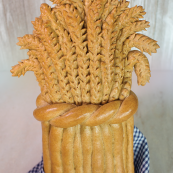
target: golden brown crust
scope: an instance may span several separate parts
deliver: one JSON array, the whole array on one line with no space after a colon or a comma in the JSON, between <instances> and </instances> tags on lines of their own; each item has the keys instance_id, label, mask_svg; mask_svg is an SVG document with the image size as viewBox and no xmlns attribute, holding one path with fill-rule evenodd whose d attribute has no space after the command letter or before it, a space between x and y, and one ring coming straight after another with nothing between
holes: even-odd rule
<instances>
[{"instance_id":1,"label":"golden brown crust","mask_svg":"<svg viewBox=\"0 0 173 173\"><path fill-rule=\"evenodd\" d=\"M21 62L18 62L18 64L12 67L11 71L10 71L12 74L12 76L16 76L20 77L20 76L25 74L28 71L33 71L39 84L41 91L43 97L46 102L51 103L51 102L48 92L45 80L43 71L41 66L36 56L34 56L31 52L30 50L28 53L29 55L30 53L29 58L30 59L21 60Z\"/></svg>"},{"instance_id":2,"label":"golden brown crust","mask_svg":"<svg viewBox=\"0 0 173 173\"><path fill-rule=\"evenodd\" d=\"M61 147L62 156L63 172L66 173L75 173L74 166L74 157L73 159L74 154L74 150L73 146L75 131L75 127L72 127L64 129L63 133L62 142L62 149Z\"/></svg>"},{"instance_id":3,"label":"golden brown crust","mask_svg":"<svg viewBox=\"0 0 173 173\"><path fill-rule=\"evenodd\" d=\"M117 67L115 73L116 73L115 80L116 81L110 96L110 100L118 99L119 95L121 90L122 84L124 73L124 67L125 63L123 55L123 42L131 35L136 32L143 30L145 30L145 28L149 27L149 22L146 22L145 20L143 21L138 21L122 29L121 33L117 40L116 52L115 53L116 58L115 60Z\"/></svg>"},{"instance_id":4,"label":"golden brown crust","mask_svg":"<svg viewBox=\"0 0 173 173\"><path fill-rule=\"evenodd\" d=\"M96 126L104 123L109 124L117 124L127 120L128 119L137 111L138 105L138 100L136 96L132 91L131 95L124 100L123 102L119 101L116 101L108 103L100 107L99 105L84 105L76 107L76 106L72 104L68 104L64 103L60 104L47 105L43 107L38 108L34 111L34 115L37 120L42 121L50 121L50 124L57 127L66 128L75 126L78 124L90 126Z\"/></svg>"},{"instance_id":5,"label":"golden brown crust","mask_svg":"<svg viewBox=\"0 0 173 173\"><path fill-rule=\"evenodd\" d=\"M85 41L86 39L86 29L83 29L84 22L72 5L67 5L64 7L60 7L61 10L64 17L73 42L75 44L77 57L78 67L78 72L80 80L81 91L82 95L82 101L85 103L90 103L90 87L89 83L90 79L89 72L89 57L87 54L87 41Z\"/></svg>"},{"instance_id":6,"label":"golden brown crust","mask_svg":"<svg viewBox=\"0 0 173 173\"><path fill-rule=\"evenodd\" d=\"M119 109L122 102L120 101L114 101L116 102L111 102L104 105L97 109L97 111L95 111L92 115L85 123L85 125L92 126L98 126L96 125L102 124L107 121L114 115L118 112Z\"/></svg>"},{"instance_id":7,"label":"golden brown crust","mask_svg":"<svg viewBox=\"0 0 173 173\"><path fill-rule=\"evenodd\" d=\"M129 2L125 0L117 1L119 0L86 0L83 2L79 0L52 0L56 5L53 9L45 3L41 5L41 16L33 22L35 28L34 35L27 35L19 39L18 45L20 45L22 49L28 49L37 52L37 59L41 69L37 74L44 99L50 103L61 103L59 102L74 103L78 105L85 103L90 104L104 104L111 101L118 100L119 98L123 100L129 93L131 85L130 79L131 77L131 72L127 72L126 65L126 59L129 52L133 46L139 48L142 52L145 51L150 54L157 51L155 50L159 47L155 40L153 40L141 34L135 34L136 32L144 30L149 27L149 23L144 20L138 20L145 15L144 9L140 6L128 8ZM33 60L27 60L20 63L18 66L14 67L18 75L32 69ZM142 67L140 63L136 66L139 72Z\"/></svg>"},{"instance_id":8,"label":"golden brown crust","mask_svg":"<svg viewBox=\"0 0 173 173\"><path fill-rule=\"evenodd\" d=\"M115 37L116 33L115 28L115 24L116 18L114 18L114 9L107 17L105 21L103 22L102 37L103 37L102 42L102 47L101 52L103 56L102 55L101 62L102 77L103 89L103 93L102 104L104 104L108 102L110 94L111 89L112 90L115 74L115 62L114 58L115 50L115 42L116 38Z\"/></svg>"},{"instance_id":9,"label":"golden brown crust","mask_svg":"<svg viewBox=\"0 0 173 173\"><path fill-rule=\"evenodd\" d=\"M53 126L51 126L49 139L50 141L49 149L50 151L51 167L51 173L63 173L62 154L61 148L62 144L63 129L62 128L58 128ZM47 173L46 170L45 173Z\"/></svg>"},{"instance_id":10,"label":"golden brown crust","mask_svg":"<svg viewBox=\"0 0 173 173\"><path fill-rule=\"evenodd\" d=\"M107 124L102 124L101 127L101 131L103 140L104 150L105 164L104 162L105 168L105 173L114 173L114 159L113 154L114 150L113 152L112 141L112 133L111 126Z\"/></svg>"},{"instance_id":11,"label":"golden brown crust","mask_svg":"<svg viewBox=\"0 0 173 173\"><path fill-rule=\"evenodd\" d=\"M72 94L71 94L68 77L67 76L67 72L65 68L65 60L63 56L63 53L60 48L58 37L54 30L50 27L50 23L48 22L44 22L41 18L37 18L36 17L35 22L32 22L36 31L35 32L34 31L35 35L39 35L41 38L42 42L44 45L52 62L51 66L54 66L55 70L53 73L55 73L56 76L58 76L58 80L62 97L63 100L67 103L74 103Z\"/></svg>"},{"instance_id":12,"label":"golden brown crust","mask_svg":"<svg viewBox=\"0 0 173 173\"><path fill-rule=\"evenodd\" d=\"M139 6L128 8L129 2L125 0L83 0L51 0L56 6L52 8L45 3L41 5L41 16L33 22L34 28L33 35L26 35L22 38L18 38L21 49L29 49L29 59L24 60L17 65L13 67L11 71L14 76L19 76L27 71L34 71L41 89L41 93L37 100L37 108L34 112L34 117L38 120L42 122L43 142L44 172L49 173L92 173L111 173L115 172L120 173L134 173L133 152L133 127L134 129L133 114L137 111L138 103L137 97L131 91L131 81L133 65L138 78L138 84L144 85L149 81L150 73L149 64L145 55L138 51L130 51L132 47L136 47L150 54L155 51L159 47L156 41L136 32L144 30L149 27L149 23L144 20L139 20L145 13L143 8Z\"/></svg>"},{"instance_id":13,"label":"golden brown crust","mask_svg":"<svg viewBox=\"0 0 173 173\"><path fill-rule=\"evenodd\" d=\"M128 52L130 51L132 47L134 47L138 48L142 52L146 52L151 55L151 53L156 53L158 48L159 48L159 46L156 41L144 35L140 34L135 34L131 35L124 43L123 48L123 52L125 55L123 56L127 56Z\"/></svg>"},{"instance_id":14,"label":"golden brown crust","mask_svg":"<svg viewBox=\"0 0 173 173\"><path fill-rule=\"evenodd\" d=\"M134 160L133 155L134 157L133 152L133 137L134 121L134 117L132 116L127 122L127 135L128 143L127 148L128 146L127 153L127 172L132 173L134 173Z\"/></svg>"},{"instance_id":15,"label":"golden brown crust","mask_svg":"<svg viewBox=\"0 0 173 173\"><path fill-rule=\"evenodd\" d=\"M125 63L125 71L122 88L121 93L119 97L120 100L122 100L126 97L129 96L131 88L132 80L132 75L133 67L134 67L136 75L137 75L138 83L138 85L140 85L144 86L149 80L151 76L150 71L149 62L147 58L142 52L138 51L130 51L127 57L127 59Z\"/></svg>"},{"instance_id":16,"label":"golden brown crust","mask_svg":"<svg viewBox=\"0 0 173 173\"><path fill-rule=\"evenodd\" d=\"M64 56L67 73L68 79L70 83L71 91L76 105L77 105L81 104L82 100L81 95L81 90L80 86L78 73L77 66L77 56L75 47L68 32L67 31L57 18L55 14L57 12L58 8L52 9L46 4L42 4L41 7L42 19L44 16L44 20L49 20L51 23L52 29L54 29L54 30L59 37L59 43L61 44L61 48Z\"/></svg>"},{"instance_id":17,"label":"golden brown crust","mask_svg":"<svg viewBox=\"0 0 173 173\"><path fill-rule=\"evenodd\" d=\"M43 94L39 94L39 95L36 100L36 104L37 108L43 107L44 106L49 105L49 103L45 101L43 96L41 95Z\"/></svg>"},{"instance_id":18,"label":"golden brown crust","mask_svg":"<svg viewBox=\"0 0 173 173\"><path fill-rule=\"evenodd\" d=\"M93 126L92 129L92 139L93 137L92 144L93 148L92 153L92 173L104 173L104 151L102 137L100 126Z\"/></svg>"},{"instance_id":19,"label":"golden brown crust","mask_svg":"<svg viewBox=\"0 0 173 173\"><path fill-rule=\"evenodd\" d=\"M136 95L132 92L131 91L131 95L129 97L125 97L127 98L123 101L121 106L118 112L108 123L112 124L123 123L121 122L125 121L130 118L130 117L136 113L138 106L138 100Z\"/></svg>"},{"instance_id":20,"label":"golden brown crust","mask_svg":"<svg viewBox=\"0 0 173 173\"><path fill-rule=\"evenodd\" d=\"M74 144L74 163L75 173L83 173L83 160L84 162L83 157L82 149L81 136L81 127L82 126L78 125L75 127L75 131Z\"/></svg>"},{"instance_id":21,"label":"golden brown crust","mask_svg":"<svg viewBox=\"0 0 173 173\"><path fill-rule=\"evenodd\" d=\"M53 125L59 127L66 128L76 126L78 124L83 124L81 123L85 124L85 120L89 118L98 108L100 106L96 105L82 105L84 106L80 106L75 108L68 112L67 112L62 116L55 118L54 119L50 121L51 125Z\"/></svg>"},{"instance_id":22,"label":"golden brown crust","mask_svg":"<svg viewBox=\"0 0 173 173\"><path fill-rule=\"evenodd\" d=\"M74 6L76 8L80 15L83 20L84 18L84 6L82 1L80 0L51 0L54 4L63 5L69 4Z\"/></svg>"},{"instance_id":23,"label":"golden brown crust","mask_svg":"<svg viewBox=\"0 0 173 173\"><path fill-rule=\"evenodd\" d=\"M83 166L83 172L86 173L91 173L92 171L92 166L91 168L92 163L91 160L93 147L92 146L92 132L90 127L86 126L82 126L81 129L81 139L82 145L83 159L85 163Z\"/></svg>"},{"instance_id":24,"label":"golden brown crust","mask_svg":"<svg viewBox=\"0 0 173 173\"><path fill-rule=\"evenodd\" d=\"M114 143L113 141L113 145L114 161L115 169L115 173L124 173L123 157L123 130L122 124L112 124L111 126L113 137Z\"/></svg>"},{"instance_id":25,"label":"golden brown crust","mask_svg":"<svg viewBox=\"0 0 173 173\"><path fill-rule=\"evenodd\" d=\"M45 50L45 46L41 43L38 37L33 35L26 35L23 37L18 38L19 40L20 41L16 44L21 46L21 49L26 49L35 50L40 53L37 54L38 61L40 62L40 63L44 73L46 86L48 91L49 96L52 102L62 102L61 93L60 95L59 85L54 72L55 72L55 69L53 65L52 61L49 56L47 51Z\"/></svg>"},{"instance_id":26,"label":"golden brown crust","mask_svg":"<svg viewBox=\"0 0 173 173\"><path fill-rule=\"evenodd\" d=\"M72 104L68 104L62 103L61 104L57 104L47 105L43 107L35 109L33 113L34 117L39 121L48 121L55 117L59 116L71 109L76 107L76 106Z\"/></svg>"},{"instance_id":27,"label":"golden brown crust","mask_svg":"<svg viewBox=\"0 0 173 173\"><path fill-rule=\"evenodd\" d=\"M100 104L102 99L102 83L101 78L102 80L101 73L101 64L100 59L101 61L101 54L100 56L101 50L101 24L102 26L101 16L103 12L104 6L105 1L95 0L94 0L90 6L88 7L87 20L87 28L88 42L88 46L90 61L90 82L91 92L90 90L91 96L91 103L94 104Z\"/></svg>"},{"instance_id":28,"label":"golden brown crust","mask_svg":"<svg viewBox=\"0 0 173 173\"><path fill-rule=\"evenodd\" d=\"M122 123L123 131L123 159L124 169L125 173L127 172L127 139L128 141L127 136L127 122L126 121Z\"/></svg>"},{"instance_id":29,"label":"golden brown crust","mask_svg":"<svg viewBox=\"0 0 173 173\"><path fill-rule=\"evenodd\" d=\"M51 162L50 158L49 143L49 138L50 126L49 122L42 122L42 138L43 154L44 170L46 173L52 173L51 170Z\"/></svg>"}]
</instances>

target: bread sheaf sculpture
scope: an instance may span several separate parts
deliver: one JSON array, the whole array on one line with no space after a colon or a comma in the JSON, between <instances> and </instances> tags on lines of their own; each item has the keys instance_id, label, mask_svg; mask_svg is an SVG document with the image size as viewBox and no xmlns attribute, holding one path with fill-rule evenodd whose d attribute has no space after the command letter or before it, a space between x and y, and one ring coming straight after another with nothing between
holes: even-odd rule
<instances>
[{"instance_id":1,"label":"bread sheaf sculpture","mask_svg":"<svg viewBox=\"0 0 173 173\"><path fill-rule=\"evenodd\" d=\"M53 9L45 3L41 5L41 15L32 22L34 29L33 34L20 37L17 45L21 46L21 49L29 49L28 53L29 59L23 60L17 65L13 66L11 71L13 76L19 76L23 75L28 71L33 71L41 89L41 93L37 99L37 108L34 112L34 117L38 120L42 122L43 142L43 149L44 169L45 173L134 173L133 154L133 115L137 111L138 103L137 97L131 90L133 67L135 70L139 85L145 85L150 80L150 71L148 59L142 52L155 53L159 47L156 41L144 35L137 33L149 27L149 22L140 19L145 15L144 9L140 6L129 8L129 2L124 0L87 0L83 1L79 0L50 0L56 5ZM132 46L140 49L131 51Z\"/></svg>"}]
</instances>

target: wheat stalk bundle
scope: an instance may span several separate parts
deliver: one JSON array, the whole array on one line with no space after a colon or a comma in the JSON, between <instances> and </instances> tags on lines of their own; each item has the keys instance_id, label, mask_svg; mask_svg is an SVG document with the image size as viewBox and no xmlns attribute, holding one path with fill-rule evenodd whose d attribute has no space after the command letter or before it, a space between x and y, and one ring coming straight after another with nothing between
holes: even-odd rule
<instances>
[{"instance_id":1,"label":"wheat stalk bundle","mask_svg":"<svg viewBox=\"0 0 173 173\"><path fill-rule=\"evenodd\" d=\"M11 71L13 76L20 76L28 71L34 71L36 77L41 89L41 93L44 100L49 103L73 103L77 105L86 104L102 104L119 99L124 100L130 93L132 72L134 67L138 80L138 85L144 85L150 80L150 70L148 61L143 52L151 53L155 53L159 47L156 41L144 35L135 33L149 28L149 22L140 19L145 15L144 9L140 6L128 8L129 2L125 0L87 0L83 1L79 0L51 0L56 6L52 8L46 4L41 4L41 14L33 23L34 29L33 34L20 37L17 45L21 46L21 49L29 49L29 59L23 60L17 65L13 66ZM141 51L131 51L132 46L137 48Z\"/></svg>"}]
</instances>

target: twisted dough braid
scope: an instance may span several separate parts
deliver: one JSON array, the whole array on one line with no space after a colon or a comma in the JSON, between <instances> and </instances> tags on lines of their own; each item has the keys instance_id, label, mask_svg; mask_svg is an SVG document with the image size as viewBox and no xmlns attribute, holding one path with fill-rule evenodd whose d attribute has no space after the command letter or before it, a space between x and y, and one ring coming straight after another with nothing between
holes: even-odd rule
<instances>
[{"instance_id":1,"label":"twisted dough braid","mask_svg":"<svg viewBox=\"0 0 173 173\"><path fill-rule=\"evenodd\" d=\"M149 63L147 58L142 52L138 51L134 50L136 51L130 51L127 58L125 65L125 71L121 93L119 97L120 100L122 100L129 95L131 89L132 79L132 75L133 67L135 68L135 72L137 76L138 81L138 85L142 85L143 87L148 81L149 83L150 76L151 78Z\"/></svg>"},{"instance_id":2,"label":"twisted dough braid","mask_svg":"<svg viewBox=\"0 0 173 173\"><path fill-rule=\"evenodd\" d=\"M117 124L127 120L137 111L138 103L138 101L136 95L132 92L130 93L132 94L123 101L116 101L108 103L102 106L98 105L91 105L93 104L88 105L76 106L72 104L69 104L65 103L48 105L43 107L37 108L33 113L35 118L39 121L50 121L50 124L54 126L62 128L66 128L75 126L79 124L87 126L96 126L104 123L109 124Z\"/></svg>"}]
</instances>

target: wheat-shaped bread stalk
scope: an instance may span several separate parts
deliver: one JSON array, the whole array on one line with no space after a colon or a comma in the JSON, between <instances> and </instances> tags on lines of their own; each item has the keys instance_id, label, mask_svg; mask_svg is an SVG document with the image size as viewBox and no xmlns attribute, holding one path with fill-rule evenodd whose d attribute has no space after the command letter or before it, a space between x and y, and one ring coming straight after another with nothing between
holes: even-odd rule
<instances>
[{"instance_id":1,"label":"wheat-shaped bread stalk","mask_svg":"<svg viewBox=\"0 0 173 173\"><path fill-rule=\"evenodd\" d=\"M40 9L41 15L32 22L34 29L33 34L23 36L18 38L19 42L17 44L23 49L29 49L28 53L29 58L12 67L12 76L19 76L23 75L28 71L33 71L41 89L41 94L37 100L37 108L34 112L35 118L42 122L43 136L43 146L44 168L46 173L61 172L67 173L80 172L105 172L130 173L134 172L133 159L133 115L137 109L137 98L131 90L132 80L132 72L134 67L137 76L138 84L142 86L149 82L150 76L150 69L148 59L142 52L150 54L155 53L159 46L156 41L144 35L136 33L145 30L149 27L149 22L141 19L145 13L142 6L128 7L129 1L123 0L50 0L56 5L52 8L46 4L42 4ZM132 47L138 48L140 50L131 51Z\"/></svg>"},{"instance_id":2,"label":"wheat-shaped bread stalk","mask_svg":"<svg viewBox=\"0 0 173 173\"><path fill-rule=\"evenodd\" d=\"M150 54L155 52L159 47L156 41L148 37L141 34L135 34L149 27L149 22L143 20L139 20L145 13L143 8L139 6L128 8L128 2L124 0L98 0L90 1L86 0L83 2L79 0L50 0L58 6L52 8L46 4L41 4L41 16L32 22L35 29L32 35L26 35L23 37L18 37L19 41L17 45L21 46L21 49L29 49L29 59L21 62L17 65L12 67L11 71L13 76L19 76L27 71L34 71L40 86L42 95L47 102L54 103L64 102L79 105L87 103L98 104L103 104L118 99L122 100L129 95L131 87L131 75L134 66L138 79L138 85L144 85L150 80L150 73L149 64L146 57L143 53L144 51ZM142 52L131 52L131 47L136 47Z\"/></svg>"}]
</instances>

